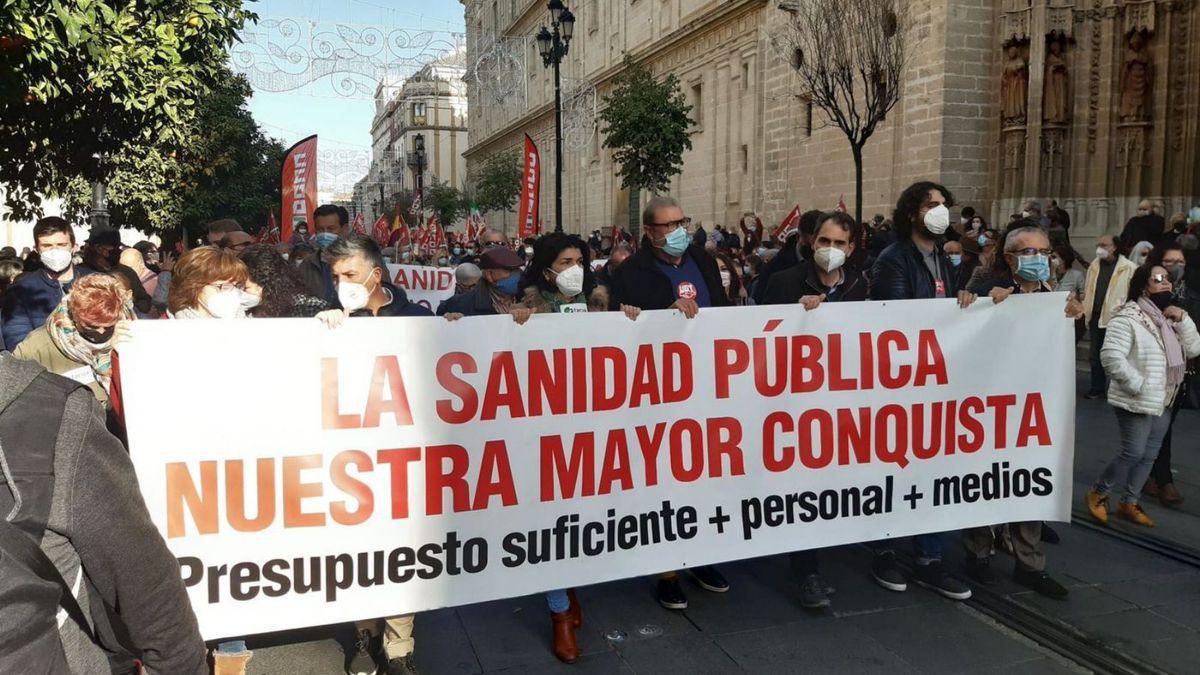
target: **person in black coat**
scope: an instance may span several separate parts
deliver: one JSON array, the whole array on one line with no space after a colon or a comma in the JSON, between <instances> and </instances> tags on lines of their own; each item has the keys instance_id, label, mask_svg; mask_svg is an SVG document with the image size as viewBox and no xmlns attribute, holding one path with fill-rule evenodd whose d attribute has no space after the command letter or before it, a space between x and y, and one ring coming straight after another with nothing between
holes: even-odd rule
<instances>
[{"instance_id":1,"label":"person in black coat","mask_svg":"<svg viewBox=\"0 0 1200 675\"><path fill-rule=\"evenodd\" d=\"M780 251L765 267L760 275L753 298L756 304L764 304L765 294L770 278L777 273L795 266L802 260L811 260L812 254L812 239L818 220L823 213L818 210L808 210L801 215L798 230L787 237Z\"/></svg>"},{"instance_id":2,"label":"person in black coat","mask_svg":"<svg viewBox=\"0 0 1200 675\"><path fill-rule=\"evenodd\" d=\"M467 316L486 316L509 313L512 308L519 300L519 284L523 262L519 256L506 246L494 246L485 250L478 263L483 275L472 291L459 294L445 300L438 307L437 314L452 321Z\"/></svg>"},{"instance_id":3,"label":"person in black coat","mask_svg":"<svg viewBox=\"0 0 1200 675\"><path fill-rule=\"evenodd\" d=\"M969 292L959 291L953 269L942 248L943 236L950 224L949 206L953 204L953 196L943 185L923 180L910 186L899 197L893 217L897 240L880 254L873 267L870 294L871 300L898 300L932 298L957 298L961 307L969 306L977 298ZM942 560L944 537L940 532L913 536L919 562L914 568L917 582L950 599L963 600L971 598L971 589L945 572ZM907 589L907 580L897 564L894 552L887 544L876 546L875 559L872 564L872 577L881 587L901 593Z\"/></svg>"},{"instance_id":4,"label":"person in black coat","mask_svg":"<svg viewBox=\"0 0 1200 675\"><path fill-rule=\"evenodd\" d=\"M799 303L808 311L816 310L823 302L865 301L868 296L868 283L861 271L845 267L845 263L853 253L860 234L860 227L853 217L845 213L836 211L822 214L813 241L813 260L805 260L772 276L767 285L762 305L793 305ZM820 609L830 605L826 584L819 574L818 549L791 553L791 565L800 582L802 606L811 609Z\"/></svg>"},{"instance_id":5,"label":"person in black coat","mask_svg":"<svg viewBox=\"0 0 1200 675\"><path fill-rule=\"evenodd\" d=\"M338 325L345 316L383 316L432 317L432 313L428 308L408 300L406 293L389 282L386 264L378 244L368 235L353 233L334 242L325 249L324 256L330 267L338 303L340 308L321 312L316 316L327 324Z\"/></svg>"},{"instance_id":6,"label":"person in black coat","mask_svg":"<svg viewBox=\"0 0 1200 675\"><path fill-rule=\"evenodd\" d=\"M834 211L823 214L813 240L814 260L806 260L771 277L763 295L763 305L802 303L806 309L815 309L821 302L862 301L868 299L868 282L860 270L845 267L846 260L853 254L860 229L858 223L848 214Z\"/></svg>"},{"instance_id":7,"label":"person in black coat","mask_svg":"<svg viewBox=\"0 0 1200 675\"><path fill-rule=\"evenodd\" d=\"M1137 243L1145 241L1155 245L1160 241L1166 228L1166 222L1163 216L1154 211L1152 202L1143 199L1138 205L1137 214L1128 220L1119 237L1119 242L1122 253L1128 253Z\"/></svg>"},{"instance_id":8,"label":"person in black coat","mask_svg":"<svg viewBox=\"0 0 1200 675\"><path fill-rule=\"evenodd\" d=\"M691 244L687 228L689 222L677 201L667 196L654 196L642 212L642 227L644 234L641 247L614 272L610 289L610 309L623 311L633 319L638 310L677 309L689 319L694 318L701 308L727 306L731 303L724 291L715 259L698 246ZM671 571L658 576L657 597L661 606L670 609L685 610L689 604L681 588L677 572ZM727 592L730 585L716 568L711 566L698 566L689 570L701 587L711 592Z\"/></svg>"},{"instance_id":9,"label":"person in black coat","mask_svg":"<svg viewBox=\"0 0 1200 675\"><path fill-rule=\"evenodd\" d=\"M690 244L682 209L670 197L655 197L648 205L643 215L643 229L645 233L641 248L615 271L611 278L610 301L613 309L620 309L622 305L645 310L678 309L691 319L700 308L726 306L730 304L725 295L715 259L700 247Z\"/></svg>"},{"instance_id":10,"label":"person in black coat","mask_svg":"<svg viewBox=\"0 0 1200 675\"><path fill-rule=\"evenodd\" d=\"M898 201L893 221L898 240L883 250L875 262L872 272L870 295L871 300L891 300L945 298L957 298L963 307L969 306L977 298L959 287L954 269L942 249L943 235L949 227L949 205L953 205L953 195L943 186L932 182L924 181L912 185L904 191Z\"/></svg>"}]
</instances>

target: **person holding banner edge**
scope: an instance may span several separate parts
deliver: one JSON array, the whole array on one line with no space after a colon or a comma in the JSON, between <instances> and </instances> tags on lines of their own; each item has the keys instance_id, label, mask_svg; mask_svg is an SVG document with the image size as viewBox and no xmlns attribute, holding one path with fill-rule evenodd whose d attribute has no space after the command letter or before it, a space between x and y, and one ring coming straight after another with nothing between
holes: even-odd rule
<instances>
[{"instance_id":1,"label":"person holding banner edge","mask_svg":"<svg viewBox=\"0 0 1200 675\"><path fill-rule=\"evenodd\" d=\"M854 218L843 212L834 211L820 214L813 239L813 253L810 259L801 258L798 265L779 272L770 278L763 296L763 305L800 305L807 311L813 311L826 302L848 302L867 300L868 281L860 270L844 267L853 252L860 235L860 227ZM829 596L833 591L819 575L819 548L790 553L791 567L800 581L801 605L807 609L823 609L831 606ZM802 244L797 239L796 248Z\"/></svg>"},{"instance_id":2,"label":"person holding banner edge","mask_svg":"<svg viewBox=\"0 0 1200 675\"><path fill-rule=\"evenodd\" d=\"M363 234L353 233L326 246L323 252L329 267L341 308L323 311L316 317L332 329L340 326L347 317L374 316L390 316L431 317L433 313L418 304L409 302L404 292L386 281L386 267L380 247L372 238ZM415 675L417 671L413 658L415 647L413 632L415 614L407 614L355 622L355 653L351 656L347 672L351 675L375 675L381 662L386 663L387 675Z\"/></svg>"},{"instance_id":3,"label":"person holding banner edge","mask_svg":"<svg viewBox=\"0 0 1200 675\"><path fill-rule=\"evenodd\" d=\"M939 244L949 226L950 218L948 207L953 205L953 195L942 185L927 180L911 184L899 197L893 217L897 241L883 250L875 261L870 289L870 300L892 300L954 298L964 308L976 301L976 295L958 288L952 266ZM971 597L971 590L962 582L946 573L942 561L944 533L930 533L913 536L917 554L915 582L953 600L965 600ZM907 580L897 564L894 550L887 544L877 547L870 576L883 588L897 592L907 591Z\"/></svg>"},{"instance_id":4,"label":"person holding banner edge","mask_svg":"<svg viewBox=\"0 0 1200 675\"><path fill-rule=\"evenodd\" d=\"M1002 256L1008 273L994 278L989 288L979 288L980 293L987 293L996 305L1014 294L1050 292L1049 280L1051 275L1050 258L1053 253L1047 233L1032 221L1025 221L1023 225L1010 230L1005 240ZM1066 600L1069 590L1045 572L1046 557L1043 549L1042 521L1009 522L1003 529L1005 538L1011 547L1015 561L1013 581L1051 599ZM963 530L963 543L969 554L966 564L968 576L978 584L989 585L996 581L990 566L991 553L995 539L990 525ZM1072 322L1083 315L1083 306L1073 295L1068 295L1065 315Z\"/></svg>"},{"instance_id":5,"label":"person holding banner edge","mask_svg":"<svg viewBox=\"0 0 1200 675\"><path fill-rule=\"evenodd\" d=\"M724 291L715 260L703 248L691 243L688 228L690 221L677 201L671 197L659 195L650 199L642 213L643 240L640 248L613 273L609 302L611 310L621 310L633 319L641 310L677 309L688 319L695 317L702 307L729 306L729 301ZM661 606L670 609L687 609L688 603L679 583L677 571L660 574L657 585L657 598ZM730 585L714 566L699 566L690 570L697 583L710 592L723 593L729 591Z\"/></svg>"}]
</instances>

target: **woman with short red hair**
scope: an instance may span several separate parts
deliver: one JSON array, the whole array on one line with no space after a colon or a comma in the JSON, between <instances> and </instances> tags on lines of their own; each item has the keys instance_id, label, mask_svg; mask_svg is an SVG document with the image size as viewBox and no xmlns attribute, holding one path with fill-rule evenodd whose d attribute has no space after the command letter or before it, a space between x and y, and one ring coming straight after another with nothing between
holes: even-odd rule
<instances>
[{"instance_id":1,"label":"woman with short red hair","mask_svg":"<svg viewBox=\"0 0 1200 675\"><path fill-rule=\"evenodd\" d=\"M175 263L168 298L169 315L174 319L245 318L247 310L256 305L259 298L246 292L249 275L247 267L233 251L209 246L189 250Z\"/></svg>"},{"instance_id":2,"label":"woman with short red hair","mask_svg":"<svg viewBox=\"0 0 1200 675\"><path fill-rule=\"evenodd\" d=\"M18 358L36 361L49 371L88 385L99 401L107 403L112 374L112 353L115 346L128 335L129 322L135 319L131 293L116 279L103 273L79 278L55 310L51 312L43 326L32 332L18 346L14 354Z\"/></svg>"}]
</instances>

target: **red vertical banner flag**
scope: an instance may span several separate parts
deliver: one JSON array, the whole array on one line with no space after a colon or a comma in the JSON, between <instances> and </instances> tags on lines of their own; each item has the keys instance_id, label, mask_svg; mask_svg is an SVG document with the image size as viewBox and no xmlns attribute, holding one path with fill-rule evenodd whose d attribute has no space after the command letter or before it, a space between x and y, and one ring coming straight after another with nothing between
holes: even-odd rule
<instances>
[{"instance_id":1,"label":"red vertical banner flag","mask_svg":"<svg viewBox=\"0 0 1200 675\"><path fill-rule=\"evenodd\" d=\"M539 221L540 176L541 170L540 157L536 146L531 138L526 133L524 144L524 159L521 194L519 205L518 236L522 240L536 235Z\"/></svg>"},{"instance_id":2,"label":"red vertical banner flag","mask_svg":"<svg viewBox=\"0 0 1200 675\"><path fill-rule=\"evenodd\" d=\"M285 154L281 170L281 186L282 202L280 239L284 242L290 241L294 226L300 222L307 222L313 209L317 206L318 193L317 180L317 135L312 135L293 145Z\"/></svg>"},{"instance_id":3,"label":"red vertical banner flag","mask_svg":"<svg viewBox=\"0 0 1200 675\"><path fill-rule=\"evenodd\" d=\"M363 213L359 212L356 216L352 224L352 229L355 234L366 234L365 227L365 222Z\"/></svg>"}]
</instances>

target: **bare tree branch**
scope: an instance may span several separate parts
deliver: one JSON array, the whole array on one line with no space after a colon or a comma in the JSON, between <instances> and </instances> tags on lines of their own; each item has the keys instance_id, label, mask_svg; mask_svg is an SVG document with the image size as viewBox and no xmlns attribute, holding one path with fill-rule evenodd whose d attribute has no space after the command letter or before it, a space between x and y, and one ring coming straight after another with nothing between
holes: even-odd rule
<instances>
[{"instance_id":1,"label":"bare tree branch","mask_svg":"<svg viewBox=\"0 0 1200 675\"><path fill-rule=\"evenodd\" d=\"M861 150L899 100L906 55L906 30L903 0L805 0L798 4L791 23L772 35L776 47L787 53L809 100L827 116L846 136L856 161L856 216L861 218L862 182Z\"/></svg>"}]
</instances>

